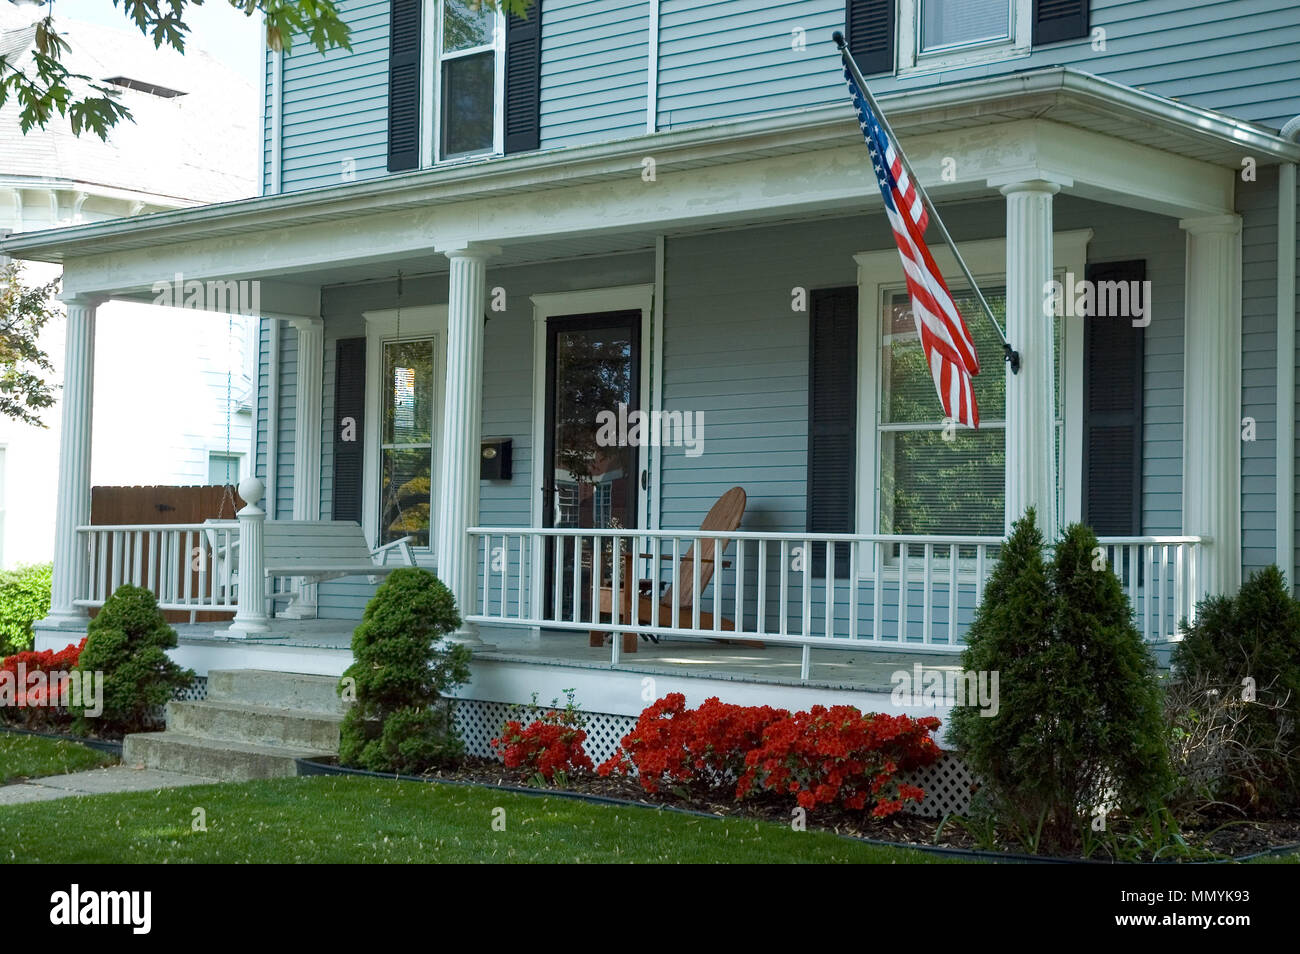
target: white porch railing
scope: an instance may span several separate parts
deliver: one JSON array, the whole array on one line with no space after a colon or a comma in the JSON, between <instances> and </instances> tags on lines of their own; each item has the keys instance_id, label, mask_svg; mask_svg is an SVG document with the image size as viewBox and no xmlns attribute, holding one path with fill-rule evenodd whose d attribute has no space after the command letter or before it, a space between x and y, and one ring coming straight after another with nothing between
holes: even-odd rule
<instances>
[{"instance_id":1,"label":"white porch railing","mask_svg":"<svg viewBox=\"0 0 1300 954\"><path fill-rule=\"evenodd\" d=\"M239 538L239 527L233 520L214 524L125 525L78 526L77 533L84 543L88 566L84 593L74 602L81 607L100 607L122 583L146 588L157 598L160 609L196 612L202 611L235 612L237 608L234 547Z\"/></svg>"},{"instance_id":2,"label":"white porch railing","mask_svg":"<svg viewBox=\"0 0 1300 954\"><path fill-rule=\"evenodd\" d=\"M467 619L482 624L709 639L741 639L803 646L806 671L809 648L871 646L938 652L959 652L1003 539L989 536L920 536L731 532L497 528L469 529L478 565L474 606L463 608ZM1147 640L1173 638L1181 619L1192 615L1204 541L1188 535L1102 539L1107 567L1118 576L1135 609L1135 621ZM709 548L730 540L709 574ZM621 640L613 639L612 659L619 660ZM704 554L702 560L687 559L688 552Z\"/></svg>"}]
</instances>

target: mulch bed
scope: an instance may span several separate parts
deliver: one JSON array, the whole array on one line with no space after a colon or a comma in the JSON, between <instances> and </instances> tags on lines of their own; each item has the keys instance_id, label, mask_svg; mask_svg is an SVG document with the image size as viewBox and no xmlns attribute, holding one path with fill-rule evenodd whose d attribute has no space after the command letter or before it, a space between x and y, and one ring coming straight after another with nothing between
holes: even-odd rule
<instances>
[{"instance_id":1,"label":"mulch bed","mask_svg":"<svg viewBox=\"0 0 1300 954\"><path fill-rule=\"evenodd\" d=\"M563 788L540 789L613 799L654 808L668 807L721 817L750 818L788 824L792 818L791 806L787 800L759 796L738 804L725 792L682 790L648 794L635 779L622 776L602 777L586 773L569 776ZM808 827L841 835L931 850L937 848L990 854L969 831L954 822L900 813L884 819L871 818L867 813L824 807L808 812ZM1285 847L1300 848L1300 819L1243 820L1226 817L1184 822L1181 833L1191 845L1214 852L1224 859L1239 859ZM458 767L427 772L424 779L510 787L534 787L525 773L505 768L498 760L468 757ZM1025 859L1023 846L1011 839L997 841L994 853L1003 853L1010 859ZM1098 854L1093 860L1107 860Z\"/></svg>"}]
</instances>

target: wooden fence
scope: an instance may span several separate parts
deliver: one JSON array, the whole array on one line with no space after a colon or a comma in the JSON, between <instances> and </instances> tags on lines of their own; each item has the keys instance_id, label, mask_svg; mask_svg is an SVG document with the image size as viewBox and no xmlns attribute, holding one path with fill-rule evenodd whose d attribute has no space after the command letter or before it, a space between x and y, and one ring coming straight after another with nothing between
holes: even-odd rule
<instances>
[{"instance_id":1,"label":"wooden fence","mask_svg":"<svg viewBox=\"0 0 1300 954\"><path fill-rule=\"evenodd\" d=\"M216 486L97 486L92 488L91 509L91 525L169 524L198 524L209 519L234 519L236 512L245 505L234 487ZM190 574L193 578L194 592L198 592L198 574L188 553L177 552L174 557L179 574ZM195 622L213 622L231 619L230 612L197 612ZM189 622L190 613L178 611L167 611L163 614L169 622ZM110 551L107 562L102 559L96 564L106 573L112 556Z\"/></svg>"}]
</instances>

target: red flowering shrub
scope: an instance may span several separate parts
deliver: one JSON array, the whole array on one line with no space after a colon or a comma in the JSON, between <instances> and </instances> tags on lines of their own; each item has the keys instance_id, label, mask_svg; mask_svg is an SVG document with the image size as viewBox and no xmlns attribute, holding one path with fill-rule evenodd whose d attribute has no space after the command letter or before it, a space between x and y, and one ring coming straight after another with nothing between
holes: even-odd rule
<instances>
[{"instance_id":1,"label":"red flowering shrub","mask_svg":"<svg viewBox=\"0 0 1300 954\"><path fill-rule=\"evenodd\" d=\"M853 706L814 707L808 712L792 713L766 706L736 706L711 698L694 710L686 709L683 694L670 694L646 709L614 755L596 770L601 775L636 773L647 792L656 793L664 786L696 786L716 789L733 784L737 801L760 791L794 796L803 808L832 804L859 811L871 806L873 816L884 817L902 809L908 802L920 802L925 793L918 787L898 782L897 774L932 764L942 753L929 734L940 725L939 719L863 714Z\"/></svg>"},{"instance_id":2,"label":"red flowering shrub","mask_svg":"<svg viewBox=\"0 0 1300 954\"><path fill-rule=\"evenodd\" d=\"M6 679L13 687L12 705L0 705L0 712L12 715L20 713L23 720L29 723L43 722L50 714L47 710L53 705L62 705L62 700L49 700L50 686L46 680L41 680L41 684L29 688L26 684L26 677L35 672L52 672L71 673L76 667L87 641L84 637L79 644L70 644L62 650L23 651L0 660L0 673L7 673Z\"/></svg>"},{"instance_id":3,"label":"red flowering shrub","mask_svg":"<svg viewBox=\"0 0 1300 954\"><path fill-rule=\"evenodd\" d=\"M698 709L687 710L683 693L671 693L642 711L635 728L621 741L621 748L596 771L605 776L616 770L628 775L635 770L643 787L650 793L658 792L662 785L696 784L712 788L735 782L745 770L745 754L760 744L765 727L788 715L787 711L765 706L741 706L722 703L717 697L708 698Z\"/></svg>"},{"instance_id":4,"label":"red flowering shrub","mask_svg":"<svg viewBox=\"0 0 1300 954\"><path fill-rule=\"evenodd\" d=\"M942 753L929 733L940 726L939 719L862 713L853 706L813 707L810 711L797 713L767 727L761 745L745 754L746 770L737 784L737 798L743 798L757 787L772 792L794 794L799 805L807 810L822 805L837 804L846 809L862 810L870 806L872 815L883 818L900 810L909 802L920 804L925 794L919 787L899 782L896 775L934 763Z\"/></svg>"},{"instance_id":5,"label":"red flowering shrub","mask_svg":"<svg viewBox=\"0 0 1300 954\"><path fill-rule=\"evenodd\" d=\"M573 692L568 691L568 705L562 709L552 708L543 712L526 726L521 719L508 720L503 726L500 737L492 740L491 745L500 753L506 767L522 769L531 776L539 776L549 783L558 774L564 776L578 770L592 771L594 767L583 746L587 736L585 729L586 720L573 700ZM537 713L534 695L534 705L528 708Z\"/></svg>"}]
</instances>

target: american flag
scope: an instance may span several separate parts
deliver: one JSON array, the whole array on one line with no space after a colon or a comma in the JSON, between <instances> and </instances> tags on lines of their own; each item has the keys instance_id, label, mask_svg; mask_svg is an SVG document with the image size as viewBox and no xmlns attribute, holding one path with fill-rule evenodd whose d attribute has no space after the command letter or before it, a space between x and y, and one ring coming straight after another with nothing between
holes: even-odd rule
<instances>
[{"instance_id":1,"label":"american flag","mask_svg":"<svg viewBox=\"0 0 1300 954\"><path fill-rule=\"evenodd\" d=\"M923 237L929 220L926 208L905 170L895 146L875 115L847 66L844 73L870 154L887 214L902 261L915 324L946 417L976 429L979 419L971 377L980 372L976 347Z\"/></svg>"}]
</instances>

